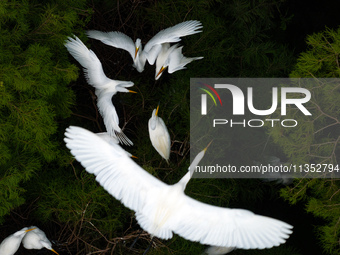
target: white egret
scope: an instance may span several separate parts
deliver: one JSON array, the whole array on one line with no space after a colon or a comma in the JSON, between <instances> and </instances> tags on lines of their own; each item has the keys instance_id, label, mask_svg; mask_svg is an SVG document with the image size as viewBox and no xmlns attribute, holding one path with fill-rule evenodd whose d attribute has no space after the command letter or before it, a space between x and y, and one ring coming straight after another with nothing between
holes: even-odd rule
<instances>
[{"instance_id":1,"label":"white egret","mask_svg":"<svg viewBox=\"0 0 340 255\"><path fill-rule=\"evenodd\" d=\"M51 242L47 239L46 235L42 230L35 226L31 226L32 231L31 231L26 234L22 240L23 246L27 249L40 249L45 248L50 250L56 254L58 254L52 247L52 246Z\"/></svg>"},{"instance_id":2,"label":"white egret","mask_svg":"<svg viewBox=\"0 0 340 255\"><path fill-rule=\"evenodd\" d=\"M203 254L212 255L219 255L226 254L231 252L236 249L233 247L223 247L215 246L211 246L209 247L205 250Z\"/></svg>"},{"instance_id":3,"label":"white egret","mask_svg":"<svg viewBox=\"0 0 340 255\"><path fill-rule=\"evenodd\" d=\"M178 44L176 44L170 47L170 44L166 43L161 45L163 46L162 47L160 52L158 55L156 62L156 69L155 80L158 80L162 74L166 69L168 69L168 73L173 73L176 71L187 68L185 66L192 61L201 59L204 57L199 57L187 58L182 54L182 50L183 46L179 47L178 48Z\"/></svg>"},{"instance_id":4,"label":"white egret","mask_svg":"<svg viewBox=\"0 0 340 255\"><path fill-rule=\"evenodd\" d=\"M120 201L127 207L135 211L136 218L140 226L151 235L163 239L169 239L176 233L186 239L213 246L235 247L245 249L257 249L270 248L284 243L291 233L292 226L284 222L269 217L257 215L248 210L223 208L206 204L193 199L184 194L185 188L198 162L204 155L206 149L198 154L187 172L177 184L169 185L164 183L147 172L138 165L116 144L109 144L88 130L72 126L66 129L64 141L71 152L87 171L96 175L96 180L113 196Z\"/></svg>"},{"instance_id":5,"label":"white egret","mask_svg":"<svg viewBox=\"0 0 340 255\"><path fill-rule=\"evenodd\" d=\"M134 62L133 66L137 69L137 71L141 72L145 69L144 68L146 62L146 58L142 51L141 39L140 41L139 37L134 44L133 40L130 37L118 31L108 32L103 32L95 30L89 30L86 34L91 38L99 40L105 44L128 51L132 58Z\"/></svg>"},{"instance_id":6,"label":"white egret","mask_svg":"<svg viewBox=\"0 0 340 255\"><path fill-rule=\"evenodd\" d=\"M266 182L269 181L275 181L277 184L288 185L292 183L294 179L292 174L293 173L281 171L283 172L269 172L264 175L265 179L262 180ZM284 166L287 166L291 163L287 162L281 162L279 157L273 156L264 156L262 162L254 161L253 162L254 165L259 165L257 166L264 164L273 166L277 166L281 168Z\"/></svg>"},{"instance_id":7,"label":"white egret","mask_svg":"<svg viewBox=\"0 0 340 255\"><path fill-rule=\"evenodd\" d=\"M163 120L158 116L159 106L156 107L158 108L153 110L152 115L148 122L148 126L150 139L153 146L160 155L168 162L170 154L170 150L171 144L170 136L167 128Z\"/></svg>"},{"instance_id":8,"label":"white egret","mask_svg":"<svg viewBox=\"0 0 340 255\"><path fill-rule=\"evenodd\" d=\"M103 132L99 133L94 133L108 143L111 144L119 144L119 142L117 138L115 137L110 136L107 132ZM129 157L137 158L138 157L134 156L130 153L122 149L122 152L126 153ZM119 148L121 148L120 146Z\"/></svg>"},{"instance_id":9,"label":"white egret","mask_svg":"<svg viewBox=\"0 0 340 255\"><path fill-rule=\"evenodd\" d=\"M119 119L115 108L112 102L112 96L119 92L130 92L137 93L126 88L133 86L134 82L126 81L112 80L105 75L100 61L94 52L88 49L78 37L73 38L69 37L65 44L65 46L69 52L83 67L88 83L94 87L97 97L97 103L99 111L104 121L108 133L112 136L116 136L121 143L128 145L133 145L132 141L123 133L119 126Z\"/></svg>"},{"instance_id":10,"label":"white egret","mask_svg":"<svg viewBox=\"0 0 340 255\"><path fill-rule=\"evenodd\" d=\"M26 227L18 231L4 239L1 243L0 246L0 254L3 255L12 255L16 253L20 246L20 244L24 236L29 232L35 229L33 228L28 228Z\"/></svg>"},{"instance_id":11,"label":"white egret","mask_svg":"<svg viewBox=\"0 0 340 255\"><path fill-rule=\"evenodd\" d=\"M122 33L117 31L111 32L102 32L95 30L91 30L87 32L88 37L102 41L105 44L128 51L132 58L134 62L133 66L140 72L144 71L144 66L147 59L149 64L153 65L161 49L161 45L164 43L174 43L180 41L181 37L194 34L201 32L199 29L203 28L202 23L196 20L191 20L180 23L176 25L160 31L152 38L145 45L144 50L142 47L141 39L138 38L134 44L133 40L130 37Z\"/></svg>"}]
</instances>

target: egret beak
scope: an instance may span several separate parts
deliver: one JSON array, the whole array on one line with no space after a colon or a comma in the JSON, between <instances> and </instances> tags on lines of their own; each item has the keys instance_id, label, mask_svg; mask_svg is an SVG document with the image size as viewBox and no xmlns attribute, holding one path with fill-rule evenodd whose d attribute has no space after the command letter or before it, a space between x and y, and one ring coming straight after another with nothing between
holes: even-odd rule
<instances>
[{"instance_id":1,"label":"egret beak","mask_svg":"<svg viewBox=\"0 0 340 255\"><path fill-rule=\"evenodd\" d=\"M158 73L157 72L156 78L167 68L162 66Z\"/></svg>"},{"instance_id":2,"label":"egret beak","mask_svg":"<svg viewBox=\"0 0 340 255\"><path fill-rule=\"evenodd\" d=\"M32 228L27 230L24 232L28 232L37 228Z\"/></svg>"},{"instance_id":3,"label":"egret beak","mask_svg":"<svg viewBox=\"0 0 340 255\"><path fill-rule=\"evenodd\" d=\"M213 140L204 148L204 152L206 152L206 151L211 144Z\"/></svg>"},{"instance_id":4,"label":"egret beak","mask_svg":"<svg viewBox=\"0 0 340 255\"><path fill-rule=\"evenodd\" d=\"M139 47L136 47L135 52L135 59L139 50Z\"/></svg>"},{"instance_id":5,"label":"egret beak","mask_svg":"<svg viewBox=\"0 0 340 255\"><path fill-rule=\"evenodd\" d=\"M133 155L131 155L131 158L137 158L135 159L139 158Z\"/></svg>"},{"instance_id":6,"label":"egret beak","mask_svg":"<svg viewBox=\"0 0 340 255\"><path fill-rule=\"evenodd\" d=\"M53 249L51 249L52 253L53 251L54 253L60 255Z\"/></svg>"},{"instance_id":7,"label":"egret beak","mask_svg":"<svg viewBox=\"0 0 340 255\"><path fill-rule=\"evenodd\" d=\"M158 104L155 115L156 117L158 114L159 109L159 105Z\"/></svg>"},{"instance_id":8,"label":"egret beak","mask_svg":"<svg viewBox=\"0 0 340 255\"><path fill-rule=\"evenodd\" d=\"M131 93L139 93L131 90L127 90Z\"/></svg>"}]
</instances>

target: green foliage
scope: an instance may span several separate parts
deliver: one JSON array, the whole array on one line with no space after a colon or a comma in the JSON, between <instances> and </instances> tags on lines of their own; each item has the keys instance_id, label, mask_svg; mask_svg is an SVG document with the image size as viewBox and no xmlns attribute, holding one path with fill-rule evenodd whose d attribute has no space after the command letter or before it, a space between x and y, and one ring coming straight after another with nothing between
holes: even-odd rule
<instances>
[{"instance_id":1,"label":"green foliage","mask_svg":"<svg viewBox=\"0 0 340 255\"><path fill-rule=\"evenodd\" d=\"M0 5L0 116L0 146L1 150L0 163L0 222L4 221L4 216L24 202L26 198L25 190L33 190L36 185L34 178L38 175L43 175L45 168L47 164L56 165L63 161L60 150L60 140L57 140L55 135L58 130L58 122L70 116L71 112L70 108L74 101L74 95L67 85L77 78L77 70L67 61L67 55L64 51L63 40L77 27L82 27L89 16L89 11L80 9L84 1L72 6L66 1L58 1L58 5L52 1L45 1L44 5L37 1L11 1L3 0Z\"/></svg>"},{"instance_id":2,"label":"green foliage","mask_svg":"<svg viewBox=\"0 0 340 255\"><path fill-rule=\"evenodd\" d=\"M160 30L184 21L192 19L200 20L204 27L202 33L186 37L180 42L186 57L204 56L204 59L190 63L185 69L169 75L166 71L158 81L154 80L155 73L154 66L146 65L143 73L139 73L132 67L132 61L127 52L107 46L96 40L90 40L88 45L96 54L102 63L106 75L112 79L131 80L135 84L133 88L139 94L117 94L112 98L120 119L120 126L124 128L124 133L134 142L134 146L126 150L138 157L135 161L146 170L164 182L171 184L177 182L187 170L189 165L190 135L189 119L190 115L189 102L189 86L191 77L242 77L246 76L259 77L286 76L294 59L287 47L277 42L276 37L272 35L279 27L274 20L277 16L277 10L281 2L264 0L259 2L237 1L192 0L187 1L93 1L93 18L87 29L95 29L103 31L122 31L134 39L141 38L144 44ZM74 181L64 182L65 189L59 192L60 180L56 180L48 193L43 196L40 203L44 206L40 213L47 211L46 220L54 216L78 234L74 237L78 242L77 252L105 252L99 247L114 248L114 254L125 254L131 252L124 246L131 244L140 228L135 221L131 224L132 213L93 182L93 177L88 180L85 174ZM240 181L222 180L192 180L186 189L187 194L201 201L222 206L241 207L251 209L256 207L256 202L265 197L272 198L277 195L277 187L269 185L262 185L256 180ZM88 128L94 132L106 131L98 114L92 88L81 78L72 87L77 94L77 102L71 124ZM153 110L159 104L159 116L163 119L169 130L172 144L169 164L162 160L150 143L147 124ZM197 243L193 243L177 236L170 241L155 240L157 248L150 250L150 254L199 254L205 248ZM239 143L236 137L242 137L242 148L249 148L249 137L253 136L247 129L240 134L230 134L233 144ZM151 238L142 234L136 245L139 252L146 248ZM65 166L63 176L70 176L66 172L76 172L77 177L82 168L74 163L75 170ZM91 227L88 222L107 221L107 224L95 224L96 228ZM79 212L83 212L87 204L87 213L85 221ZM252 148L252 152L258 152L259 148ZM103 240L104 235L108 240Z\"/></svg>"},{"instance_id":3,"label":"green foliage","mask_svg":"<svg viewBox=\"0 0 340 255\"><path fill-rule=\"evenodd\" d=\"M72 243L80 241L89 244L85 252L84 246L78 247L77 254L97 250L99 249L94 247L105 247L105 245L110 245L106 240L116 238L116 233L124 231L128 227L123 224L129 222L133 216L121 203L113 198L100 186L96 182L93 176L88 174L84 171L79 173L57 169L60 172L65 173L60 176L54 176L54 179L48 182L41 181L37 191L44 190L44 193L39 202L39 208L35 216L40 218L41 222L47 222L54 219L62 223L71 230L65 233L65 239L72 240L69 245L72 250ZM36 197L40 194L34 194Z\"/></svg>"},{"instance_id":4,"label":"green foliage","mask_svg":"<svg viewBox=\"0 0 340 255\"><path fill-rule=\"evenodd\" d=\"M158 82L154 81L154 68L147 65L144 72L140 74L133 68L131 58L126 52L105 46L97 41L90 41L89 47L98 55L108 78L134 81L137 94L114 95L113 101L120 117L120 125L135 144L129 151L138 157L137 163L163 181L170 184L178 181L187 170L189 163L190 136L189 117L189 81L191 77L265 77L286 76L293 61L292 55L283 44L278 43L277 35L286 20L279 12L280 1L245 1L241 0L225 1L206 0L174 1L87 1L94 11L88 9L83 1L32 1L1 1L0 6L0 60L0 148L2 152L0 156L0 219L12 209L24 203L35 208L31 215L38 222L57 222L62 230L58 237L73 254L104 253L126 254L130 252L125 246L133 242L140 228L134 219L133 213L103 190L95 181L93 176L88 174L71 157L62 140L65 128L71 124L88 128L94 132L104 131L104 126L96 108L96 99L91 86L87 85L82 72L77 82L73 83L78 76L79 64L71 65L68 60L76 64L63 45L66 36L73 34L82 37L85 29L96 29L106 31L120 30L135 39L142 38L143 44L160 30L186 20L197 19L203 23L203 33L190 36L182 40L185 57L204 56L204 59L189 64L187 69L169 75L166 71ZM237 181L236 180L191 180L186 193L201 201L222 206L256 208L256 203L264 198L274 199L278 189L273 185L262 185L256 180ZM147 124L153 109L160 105L159 116L163 118L169 130L172 142L171 158L169 165L154 150L149 139ZM197 254L204 250L203 246L176 236L172 241L155 240L158 248L149 252L156 254ZM231 133L229 146L241 143L241 148L246 148L246 154L259 152L259 147L249 145L249 138L255 135L244 129L241 133ZM140 251L147 247L150 237L144 233L140 237ZM266 134L262 131L257 140L262 140ZM239 151L232 152L232 156L245 152Z\"/></svg>"},{"instance_id":5,"label":"green foliage","mask_svg":"<svg viewBox=\"0 0 340 255\"><path fill-rule=\"evenodd\" d=\"M291 78L305 78L314 77L310 81L304 82L297 80L296 86L300 86L309 90L312 96L306 108L311 112L312 116L304 116L299 113L299 109L291 107L287 110L287 118L293 118L298 121L298 125L295 129L280 128L272 129L272 136L276 142L280 144L284 151L289 157L293 163L299 164L308 162L313 163L330 163L336 165L339 160L338 156L339 154L339 128L340 122L338 118L340 111L339 107L337 107L340 103L340 89L338 83L319 78L337 78L339 69L338 62L338 56L339 52L336 51L340 42L340 29L336 31L329 30L309 36L307 42L310 48L307 52L302 53L298 59L295 69L292 73Z\"/></svg>"},{"instance_id":6,"label":"green foliage","mask_svg":"<svg viewBox=\"0 0 340 255\"><path fill-rule=\"evenodd\" d=\"M301 77L305 78L310 77L331 78L335 78L339 77L340 68L338 64L338 55L340 50L339 33L340 33L339 29L335 30L327 29L322 32L313 34L308 36L306 40L309 49L305 52L301 53L295 68L292 73L290 77Z\"/></svg>"},{"instance_id":7,"label":"green foliage","mask_svg":"<svg viewBox=\"0 0 340 255\"><path fill-rule=\"evenodd\" d=\"M340 29L334 30L327 29L324 31L308 36L307 40L308 50L301 54L293 71L290 77L297 78L313 78L313 82L307 82L297 85L308 89L312 95L310 102L307 106L308 110L312 113L312 116L301 116L296 109L290 108L287 112L287 118L295 118L298 122L298 126L293 129L276 128L272 130L271 135L276 143L280 146L293 164L316 163L321 163L332 164L335 168L339 163L340 150L339 141L340 88L338 83L319 78L339 78L339 69L338 58L340 51ZM339 180L334 178L332 179L296 179L293 187L288 187L282 190L282 196L293 204L300 202L305 203L306 211L320 218L324 219L325 223L317 227L318 235L322 246L325 252L329 254L340 254L339 242L340 234L340 228L338 223L340 214Z\"/></svg>"},{"instance_id":8,"label":"green foliage","mask_svg":"<svg viewBox=\"0 0 340 255\"><path fill-rule=\"evenodd\" d=\"M204 56L201 66L200 71L195 77L279 77L286 76L293 62L293 58L291 52L283 45L277 42L279 31L282 31L281 26L275 21L280 19L283 23L284 17L277 11L280 5L280 1L270 1L266 0L258 1L245 1L241 0L225 1L193 1L159 1L153 6L146 9L146 14L142 13L144 20L147 19L153 22L153 30L157 31L161 28L171 26L182 21L184 16L186 20L195 19L199 20L204 24L203 33L199 35L199 39L191 37L184 38L186 55L200 56Z\"/></svg>"}]
</instances>

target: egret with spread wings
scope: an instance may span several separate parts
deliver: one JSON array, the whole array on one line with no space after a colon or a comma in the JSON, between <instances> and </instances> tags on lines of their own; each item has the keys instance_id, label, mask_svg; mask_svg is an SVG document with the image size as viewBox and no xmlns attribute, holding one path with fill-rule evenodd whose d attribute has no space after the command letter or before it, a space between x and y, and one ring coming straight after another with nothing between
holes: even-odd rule
<instances>
[{"instance_id":1,"label":"egret with spread wings","mask_svg":"<svg viewBox=\"0 0 340 255\"><path fill-rule=\"evenodd\" d=\"M112 97L118 92L135 92L127 89L127 87L133 86L134 82L126 81L112 80L106 76L103 70L101 62L93 51L88 49L78 37L73 38L69 37L65 44L65 46L69 52L83 67L88 83L94 87L97 98L97 103L99 111L104 121L104 123L108 133L112 136L116 136L121 143L128 145L133 145L132 141L125 135L119 126L119 119L115 107L112 103Z\"/></svg>"},{"instance_id":2,"label":"egret with spread wings","mask_svg":"<svg viewBox=\"0 0 340 255\"><path fill-rule=\"evenodd\" d=\"M117 31L109 32L103 32L95 30L91 30L87 31L88 37L99 40L105 44L128 51L132 58L134 62L133 66L140 72L144 71L144 67L147 59L150 65L154 64L159 53L161 52L162 44L167 43L172 43L179 42L182 37L194 34L201 32L202 25L200 21L194 20L188 20L190 21L185 21L176 25L160 31L146 43L143 50L142 43L139 37L134 44L133 40L131 38L123 33Z\"/></svg>"},{"instance_id":3,"label":"egret with spread wings","mask_svg":"<svg viewBox=\"0 0 340 255\"><path fill-rule=\"evenodd\" d=\"M89 173L96 175L96 179L103 188L127 207L135 211L136 218L140 226L151 235L163 239L171 239L174 232L186 239L209 245L231 247L246 249L260 249L269 248L283 244L292 232L292 226L284 222L268 217L254 214L249 210L224 208L203 203L191 198L184 193L185 188L196 166L204 156L206 149L200 152L193 161L187 173L175 184L169 185L157 179L134 162L118 144L110 144L93 133L85 129L72 126L66 129L64 141L71 152Z\"/></svg>"}]
</instances>

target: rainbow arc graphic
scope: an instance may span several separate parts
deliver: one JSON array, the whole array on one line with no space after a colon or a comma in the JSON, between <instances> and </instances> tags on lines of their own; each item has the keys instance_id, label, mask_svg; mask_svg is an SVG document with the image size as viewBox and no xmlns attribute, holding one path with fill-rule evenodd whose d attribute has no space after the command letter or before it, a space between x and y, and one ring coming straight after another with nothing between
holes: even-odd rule
<instances>
[{"instance_id":1,"label":"rainbow arc graphic","mask_svg":"<svg viewBox=\"0 0 340 255\"><path fill-rule=\"evenodd\" d=\"M205 92L208 93L206 94L202 94L201 97L201 113L202 115L206 115L207 113L207 95L208 94L211 97L215 105L216 106L217 106L217 102L214 96L215 94L218 99L220 103L221 107L223 105L220 97L216 90L211 86L207 84L200 82L198 82L206 87L207 88L203 88L201 86L199 89Z\"/></svg>"}]
</instances>

